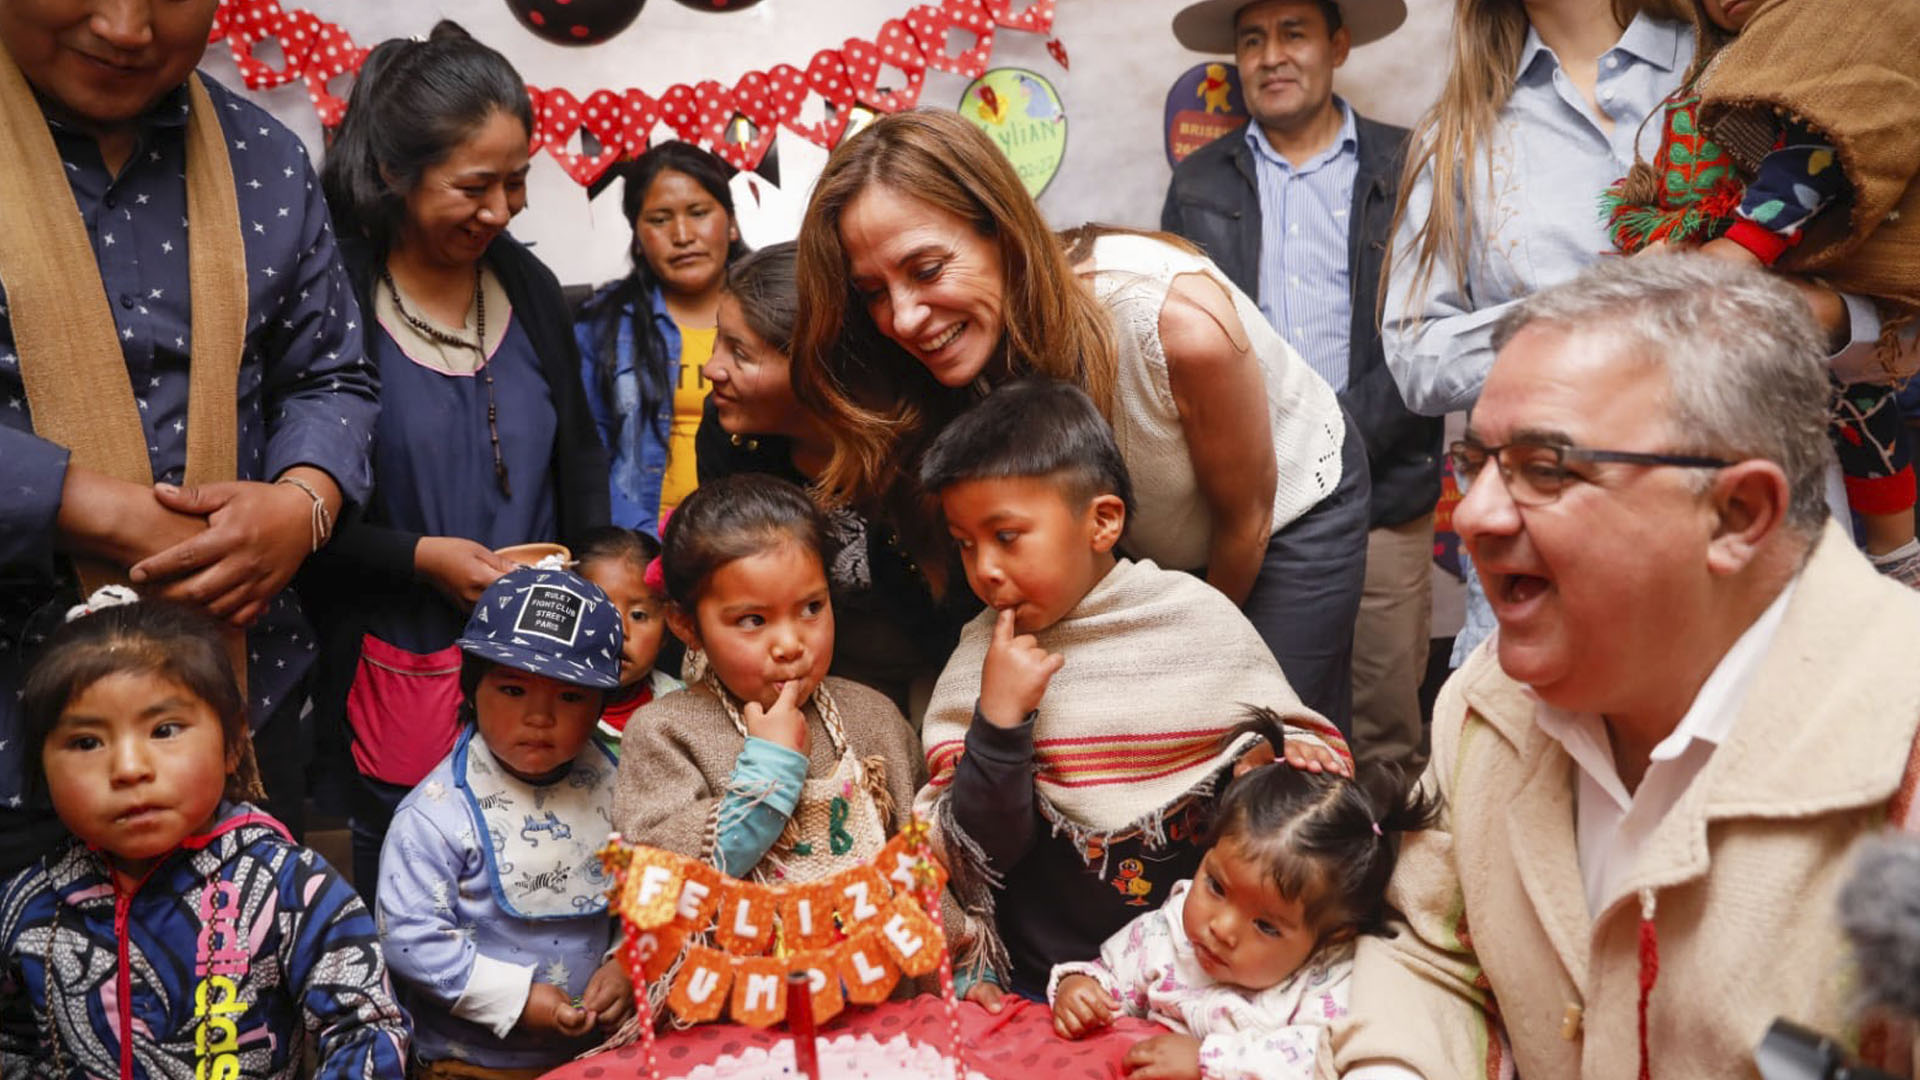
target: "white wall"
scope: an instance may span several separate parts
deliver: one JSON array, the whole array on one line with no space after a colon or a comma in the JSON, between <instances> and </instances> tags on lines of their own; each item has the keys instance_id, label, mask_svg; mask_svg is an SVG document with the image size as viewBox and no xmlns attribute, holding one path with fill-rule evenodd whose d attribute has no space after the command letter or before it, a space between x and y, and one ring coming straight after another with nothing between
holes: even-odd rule
<instances>
[{"instance_id":1,"label":"white wall","mask_svg":"<svg viewBox=\"0 0 1920 1080\"><path fill-rule=\"evenodd\" d=\"M424 35L439 16L457 19L474 35L506 53L532 85L565 87L581 98L594 89L636 87L655 93L674 83L712 78L730 86L743 72L785 62L803 68L814 53L854 35L870 39L885 19L902 15L914 0L766 0L747 10L721 14L696 11L671 0L650 0L632 26L604 45L578 48L548 44L521 27L502 0L281 0L286 8L304 7L339 24L364 46L392 36ZM1000 30L992 65L1029 67L1051 79L1063 99L1070 128L1065 162L1040 203L1058 227L1095 219L1142 226L1156 224L1169 173L1163 150L1162 117L1167 88L1184 70L1205 58L1175 44L1167 24L1185 0L1059 0L1054 33L1068 49L1072 69L1063 71L1045 49L1042 35ZM616 183L590 205L581 189L542 153L531 176L530 205L514 226L565 282L598 282L624 273L627 236ZM1355 51L1336 85L1361 112L1393 123L1410 123L1435 95L1445 65L1449 0L1409 0L1408 24L1382 42ZM778 145L784 190L763 192L759 207L737 194L748 242L761 245L792 235L808 184L825 161L826 152L783 130ZM319 128L303 88L293 85L253 95L319 150ZM968 85L961 76L931 70L920 102L952 107ZM223 45L208 50L204 67L231 87L242 88Z\"/></svg>"}]
</instances>

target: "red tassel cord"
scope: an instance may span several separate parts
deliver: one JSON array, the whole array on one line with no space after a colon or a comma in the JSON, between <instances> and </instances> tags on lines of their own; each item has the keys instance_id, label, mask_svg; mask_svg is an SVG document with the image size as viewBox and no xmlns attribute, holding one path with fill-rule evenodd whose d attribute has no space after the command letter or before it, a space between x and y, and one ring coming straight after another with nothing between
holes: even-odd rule
<instances>
[{"instance_id":1,"label":"red tassel cord","mask_svg":"<svg viewBox=\"0 0 1920 1080\"><path fill-rule=\"evenodd\" d=\"M1659 969L1658 940L1654 919L1655 899L1651 889L1641 890L1642 910L1638 930L1639 981L1638 1020L1639 1080L1650 1080L1649 1031L1649 1007L1651 994L1657 980Z\"/></svg>"}]
</instances>

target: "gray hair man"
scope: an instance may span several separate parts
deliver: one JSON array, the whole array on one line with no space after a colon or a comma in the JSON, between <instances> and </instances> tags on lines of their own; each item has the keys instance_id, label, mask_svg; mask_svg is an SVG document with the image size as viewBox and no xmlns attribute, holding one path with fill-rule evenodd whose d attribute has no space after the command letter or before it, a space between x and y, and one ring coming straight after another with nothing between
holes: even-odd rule
<instances>
[{"instance_id":1,"label":"gray hair man","mask_svg":"<svg viewBox=\"0 0 1920 1080\"><path fill-rule=\"evenodd\" d=\"M1666 1076L1752 1076L1751 1049L1780 1014L1838 1033L1850 1030L1842 938L1831 914L1853 840L1886 822L1920 726L1920 667L1910 660L1920 629L1920 597L1877 574L1827 514L1824 342L1790 284L1693 255L1614 260L1520 303L1497 328L1495 361L1453 461L1472 486L1454 517L1498 618L1498 630L1449 681L1435 710L1430 778L1447 797L1448 821L1408 841L1392 889L1410 931L1359 947L1351 1018L1333 1031L1334 1065L1352 1078L1490 1076L1489 1061L1503 1058L1529 1076L1613 1078L1652 1058Z\"/></svg>"}]
</instances>

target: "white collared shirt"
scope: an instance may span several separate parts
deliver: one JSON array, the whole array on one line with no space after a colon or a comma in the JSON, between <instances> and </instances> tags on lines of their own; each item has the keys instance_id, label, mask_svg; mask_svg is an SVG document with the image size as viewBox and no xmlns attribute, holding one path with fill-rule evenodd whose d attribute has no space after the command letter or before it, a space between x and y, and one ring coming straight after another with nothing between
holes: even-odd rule
<instances>
[{"instance_id":1,"label":"white collared shirt","mask_svg":"<svg viewBox=\"0 0 1920 1080\"><path fill-rule=\"evenodd\" d=\"M1633 868L1638 853L1729 733L1781 621L1795 586L1791 581L1724 654L1673 731L1650 751L1650 762L1637 789L1629 793L1618 772L1604 723L1597 714L1569 712L1541 702L1536 705L1535 719L1541 731L1561 744L1577 766L1576 811L1576 846L1590 914L1598 918Z\"/></svg>"}]
</instances>

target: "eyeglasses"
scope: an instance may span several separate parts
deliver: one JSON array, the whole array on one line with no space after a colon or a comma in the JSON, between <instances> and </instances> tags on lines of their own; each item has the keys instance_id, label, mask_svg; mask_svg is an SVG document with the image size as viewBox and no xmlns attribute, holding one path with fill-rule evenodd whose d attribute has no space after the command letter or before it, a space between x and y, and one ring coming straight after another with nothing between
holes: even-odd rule
<instances>
[{"instance_id":1,"label":"eyeglasses","mask_svg":"<svg viewBox=\"0 0 1920 1080\"><path fill-rule=\"evenodd\" d=\"M1473 483L1489 459L1495 460L1511 499L1520 506L1537 507L1553 503L1568 484L1585 479L1567 468L1567 462L1608 463L1695 468L1724 468L1734 463L1715 457L1604 450L1537 442L1516 442L1489 448L1472 441L1454 441L1447 452L1455 474L1463 484Z\"/></svg>"}]
</instances>

